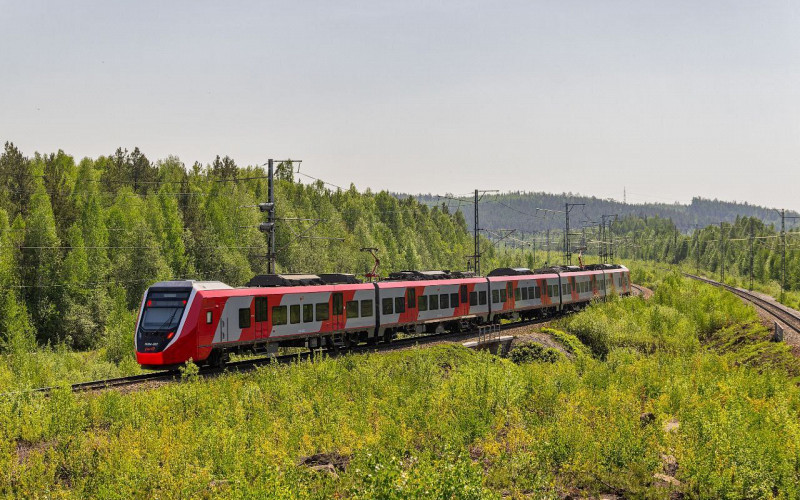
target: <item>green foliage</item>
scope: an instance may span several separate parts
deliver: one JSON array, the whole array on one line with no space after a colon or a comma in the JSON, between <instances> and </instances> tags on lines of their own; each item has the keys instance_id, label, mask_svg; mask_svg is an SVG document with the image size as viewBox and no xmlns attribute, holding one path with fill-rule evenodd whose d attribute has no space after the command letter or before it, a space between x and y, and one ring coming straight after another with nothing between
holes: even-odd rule
<instances>
[{"instance_id":1,"label":"green foliage","mask_svg":"<svg viewBox=\"0 0 800 500\"><path fill-rule=\"evenodd\" d=\"M126 359L133 360L134 354L134 345L133 340L136 321L136 314L128 309L124 290L120 287L116 287L112 289L110 300L108 302L110 309L108 317L108 325L106 329L105 348L105 358L109 361L115 363L120 363Z\"/></svg>"},{"instance_id":2,"label":"green foliage","mask_svg":"<svg viewBox=\"0 0 800 500\"><path fill-rule=\"evenodd\" d=\"M256 228L265 216L252 206L267 199L267 181L263 167L239 167L229 156L217 157L210 165L187 168L174 156L152 163L137 147L130 151L120 148L107 157L85 158L78 163L63 151L27 158L9 142L0 158L0 186L14 187L10 196L0 196L0 208L13 223L6 233L2 257L8 280L14 281L18 292L0 297L14 322L30 323L20 331L35 333L40 345L63 343L77 349L106 348L111 359L120 359L120 344L102 345L102 338L115 343L121 333L109 318L109 298L122 288L128 310L137 309L145 289L155 281L171 279L219 280L238 287L265 271L266 239ZM337 271L362 274L372 269L373 259L359 248L379 247L380 274L407 268L463 269L473 244L462 213L422 204L411 198L400 200L387 192L359 193L355 188L330 190L321 182L303 184L293 178L291 165L278 165L275 192L278 218L287 219L277 225L277 271L316 273ZM484 241L486 268L523 262L522 252L496 252ZM304 239L297 235L311 235L328 239ZM308 220L325 220L312 228Z\"/></svg>"},{"instance_id":3,"label":"green foliage","mask_svg":"<svg viewBox=\"0 0 800 500\"><path fill-rule=\"evenodd\" d=\"M191 358L185 362L184 365L179 368L181 375L181 379L189 381L197 381L199 374L199 366L193 362Z\"/></svg>"},{"instance_id":4,"label":"green foliage","mask_svg":"<svg viewBox=\"0 0 800 500\"><path fill-rule=\"evenodd\" d=\"M509 357L513 362L518 364L523 363L538 362L554 363L564 358L558 350L551 348L547 348L536 342L526 342L514 347L509 353Z\"/></svg>"},{"instance_id":5,"label":"green foliage","mask_svg":"<svg viewBox=\"0 0 800 500\"><path fill-rule=\"evenodd\" d=\"M540 330L544 333L547 333L560 343L565 349L577 359L581 360L591 355L591 351L574 335L557 329L545 327Z\"/></svg>"},{"instance_id":6,"label":"green foliage","mask_svg":"<svg viewBox=\"0 0 800 500\"><path fill-rule=\"evenodd\" d=\"M640 299L629 299L609 298L606 302L593 304L582 314L569 317L561 321L565 329L574 334L591 349L594 355L604 358L614 348L627 348L648 354L657 351L679 352L696 350L709 335L728 325L754 321L757 317L754 310L742 304L739 298L725 291L701 283L681 278L676 272L659 279L658 287L651 303Z\"/></svg>"}]
</instances>

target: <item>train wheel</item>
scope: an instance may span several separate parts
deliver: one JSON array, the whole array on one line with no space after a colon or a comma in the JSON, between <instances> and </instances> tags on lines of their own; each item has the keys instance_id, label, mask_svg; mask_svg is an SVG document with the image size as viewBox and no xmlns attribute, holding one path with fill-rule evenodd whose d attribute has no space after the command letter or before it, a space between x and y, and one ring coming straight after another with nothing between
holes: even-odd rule
<instances>
[{"instance_id":1,"label":"train wheel","mask_svg":"<svg viewBox=\"0 0 800 500\"><path fill-rule=\"evenodd\" d=\"M230 358L229 353L222 351L213 351L209 359L208 364L212 367L222 369L229 362Z\"/></svg>"}]
</instances>

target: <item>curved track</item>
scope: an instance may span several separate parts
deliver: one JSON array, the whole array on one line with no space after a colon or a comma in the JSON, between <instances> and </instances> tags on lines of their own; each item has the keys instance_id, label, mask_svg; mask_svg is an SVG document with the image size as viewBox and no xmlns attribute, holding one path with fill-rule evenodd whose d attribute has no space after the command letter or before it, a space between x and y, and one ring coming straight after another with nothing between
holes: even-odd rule
<instances>
[{"instance_id":1,"label":"curved track","mask_svg":"<svg viewBox=\"0 0 800 500\"><path fill-rule=\"evenodd\" d=\"M728 285L708 278L687 273L683 273L686 277L707 283L711 285L723 288L752 303L766 312L778 320L785 327L797 333L800 333L800 315L780 305L763 298L746 290Z\"/></svg>"}]
</instances>

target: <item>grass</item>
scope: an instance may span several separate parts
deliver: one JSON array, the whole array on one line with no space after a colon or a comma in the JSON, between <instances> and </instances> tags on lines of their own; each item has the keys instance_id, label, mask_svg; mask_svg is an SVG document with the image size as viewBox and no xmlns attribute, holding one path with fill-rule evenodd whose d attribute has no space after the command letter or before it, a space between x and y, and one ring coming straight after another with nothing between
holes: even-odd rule
<instances>
[{"instance_id":1,"label":"grass","mask_svg":"<svg viewBox=\"0 0 800 500\"><path fill-rule=\"evenodd\" d=\"M785 345L768 342L751 309L722 291L672 275L652 275L657 294L649 301L633 298L598 303L548 330L572 356L518 364L454 345L263 367L252 374L186 380L150 391L77 395L61 389L50 398L24 393L0 399L0 494L17 496L205 498L449 498L554 497L618 493L628 497L669 498L674 489L691 498L799 497L800 489L800 391L796 383L798 364ZM681 483L670 487L654 475L668 472ZM307 463L324 463L315 471Z\"/></svg>"}]
</instances>

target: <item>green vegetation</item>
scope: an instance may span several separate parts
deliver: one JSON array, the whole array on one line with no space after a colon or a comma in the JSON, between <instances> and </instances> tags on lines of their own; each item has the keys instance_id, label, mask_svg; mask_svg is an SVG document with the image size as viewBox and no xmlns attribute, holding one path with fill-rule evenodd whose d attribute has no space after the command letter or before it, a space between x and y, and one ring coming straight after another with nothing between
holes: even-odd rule
<instances>
[{"instance_id":1,"label":"green vegetation","mask_svg":"<svg viewBox=\"0 0 800 500\"><path fill-rule=\"evenodd\" d=\"M656 293L652 300L614 298L563 321L559 330L549 330L572 355L554 361L517 363L453 346L269 366L247 375L228 375L207 381L187 375L182 382L143 392L76 395L62 389L49 398L22 393L0 400L0 487L3 494L106 497L463 498L533 497L617 493L632 497L668 498L674 492L702 498L798 497L800 480L800 390L794 382L798 366L786 345L768 342L751 309L725 292L673 275L655 275ZM592 356L578 339L591 343Z\"/></svg>"},{"instance_id":2,"label":"green vegetation","mask_svg":"<svg viewBox=\"0 0 800 500\"><path fill-rule=\"evenodd\" d=\"M0 382L0 390L49 385L65 380L75 382L105 375L134 373L132 337L135 313L145 288L157 280L178 279L219 280L238 287L265 270L266 238L256 227L265 218L254 205L266 201L267 181L264 167L238 167L230 157L216 158L211 164L186 166L173 156L153 163L138 148L131 151L120 149L108 156L77 160L62 151L28 157L8 142L0 157ZM289 165L278 165L276 186L277 218L322 219L312 230L310 222L284 221L277 226L278 271L283 272L348 272L362 274L373 267L373 259L359 248L378 247L382 274L401 269L463 269L473 244L462 214L421 204L412 199L400 200L386 192L329 189L323 182L299 183ZM483 266L488 268L520 262L522 253L496 254L488 244ZM307 232L317 236L336 239L303 239L295 236ZM91 352L77 355L70 350Z\"/></svg>"},{"instance_id":3,"label":"green vegetation","mask_svg":"<svg viewBox=\"0 0 800 500\"><path fill-rule=\"evenodd\" d=\"M545 347L539 343L535 342L526 342L514 347L509 353L509 358L516 363L543 362L554 363L560 359L562 355L557 349Z\"/></svg>"},{"instance_id":4,"label":"green vegetation","mask_svg":"<svg viewBox=\"0 0 800 500\"><path fill-rule=\"evenodd\" d=\"M716 225L705 227L687 235L679 233L678 229L672 221L658 218L642 219L633 217L619 220L614 226L617 255L622 258L646 260L679 267L688 272L698 272L719 280L724 260L726 283L745 287L749 287L751 239L752 235L754 289L759 289L775 297L780 297L782 276L780 226L768 225L756 218L738 217L732 222L723 224L722 230ZM800 292L800 249L797 238L800 232L793 230L787 232L786 264L787 268L787 290ZM789 305L800 306L800 293L788 293L784 299Z\"/></svg>"}]
</instances>

